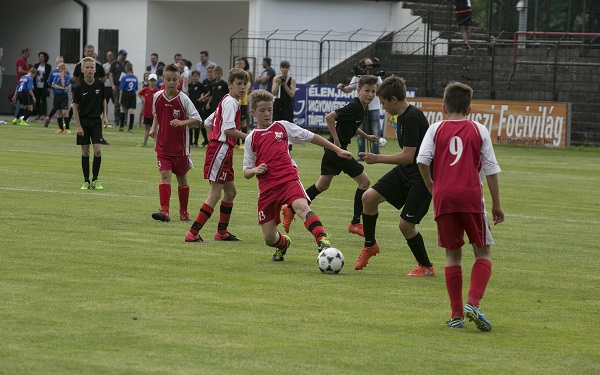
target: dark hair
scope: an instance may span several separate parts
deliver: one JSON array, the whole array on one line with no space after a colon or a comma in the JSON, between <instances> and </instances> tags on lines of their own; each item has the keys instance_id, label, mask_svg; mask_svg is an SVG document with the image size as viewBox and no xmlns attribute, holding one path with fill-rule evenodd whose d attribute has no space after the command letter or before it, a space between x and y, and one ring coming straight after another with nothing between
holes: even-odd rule
<instances>
[{"instance_id":1,"label":"dark hair","mask_svg":"<svg viewBox=\"0 0 600 375\"><path fill-rule=\"evenodd\" d=\"M365 85L376 85L378 81L378 79L376 76L370 75L364 75L360 77L358 81L358 87L359 89L363 87Z\"/></svg>"},{"instance_id":2,"label":"dark hair","mask_svg":"<svg viewBox=\"0 0 600 375\"><path fill-rule=\"evenodd\" d=\"M283 68L290 68L290 63L286 60L282 60L280 63L280 67Z\"/></svg>"},{"instance_id":3,"label":"dark hair","mask_svg":"<svg viewBox=\"0 0 600 375\"><path fill-rule=\"evenodd\" d=\"M49 56L47 52L41 51L43 52L39 52L38 55L39 57L39 55L43 55L45 59L45 62L48 62L49 60Z\"/></svg>"},{"instance_id":4,"label":"dark hair","mask_svg":"<svg viewBox=\"0 0 600 375\"><path fill-rule=\"evenodd\" d=\"M179 71L179 70L175 64L169 64L164 67L164 72L174 72L178 73Z\"/></svg>"},{"instance_id":5,"label":"dark hair","mask_svg":"<svg viewBox=\"0 0 600 375\"><path fill-rule=\"evenodd\" d=\"M376 95L381 98L389 102L393 96L398 100L401 101L406 99L406 87L405 82L403 78L392 75L384 80L379 86L376 91Z\"/></svg>"},{"instance_id":6,"label":"dark hair","mask_svg":"<svg viewBox=\"0 0 600 375\"><path fill-rule=\"evenodd\" d=\"M160 66L162 67L158 67L156 71L157 75L158 76L162 76L164 72L164 67Z\"/></svg>"},{"instance_id":7,"label":"dark hair","mask_svg":"<svg viewBox=\"0 0 600 375\"><path fill-rule=\"evenodd\" d=\"M248 73L242 69L236 68L234 68L229 71L228 77L228 81L229 83L233 83L235 79L239 79L243 81L245 83L247 83L249 79Z\"/></svg>"},{"instance_id":8,"label":"dark hair","mask_svg":"<svg viewBox=\"0 0 600 375\"><path fill-rule=\"evenodd\" d=\"M207 57L209 56L209 52L205 50L204 50L199 53L207 56Z\"/></svg>"},{"instance_id":9,"label":"dark hair","mask_svg":"<svg viewBox=\"0 0 600 375\"><path fill-rule=\"evenodd\" d=\"M21 54L24 54L28 52L29 50L30 52L30 48L24 48L21 50Z\"/></svg>"},{"instance_id":10,"label":"dark hair","mask_svg":"<svg viewBox=\"0 0 600 375\"><path fill-rule=\"evenodd\" d=\"M473 96L473 91L471 87L465 84L458 82L450 82L446 87L444 91L444 96L443 98L444 104L448 113L453 113L466 115L471 104L472 94Z\"/></svg>"},{"instance_id":11,"label":"dark hair","mask_svg":"<svg viewBox=\"0 0 600 375\"><path fill-rule=\"evenodd\" d=\"M156 56L158 59L159 55L156 53L152 53L151 56Z\"/></svg>"}]
</instances>

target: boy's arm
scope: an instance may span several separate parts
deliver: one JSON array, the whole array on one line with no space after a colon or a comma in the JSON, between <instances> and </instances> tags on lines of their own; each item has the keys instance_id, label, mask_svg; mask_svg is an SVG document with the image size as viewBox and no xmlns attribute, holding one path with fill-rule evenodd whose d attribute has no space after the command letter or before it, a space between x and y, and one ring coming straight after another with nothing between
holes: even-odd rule
<instances>
[{"instance_id":1,"label":"boy's arm","mask_svg":"<svg viewBox=\"0 0 600 375\"><path fill-rule=\"evenodd\" d=\"M78 107L78 103L74 103L72 104L73 114L73 118L75 119L76 127L76 131L77 135L81 136L85 135L84 134L80 121Z\"/></svg>"},{"instance_id":2,"label":"boy's arm","mask_svg":"<svg viewBox=\"0 0 600 375\"><path fill-rule=\"evenodd\" d=\"M341 146L336 129L335 128L335 123L338 116L336 112L334 111L333 111L329 113L326 117L327 126L331 136L333 138L335 146L339 147Z\"/></svg>"},{"instance_id":3,"label":"boy's arm","mask_svg":"<svg viewBox=\"0 0 600 375\"><path fill-rule=\"evenodd\" d=\"M491 195L492 201L492 214L494 225L498 224L503 222L505 218L504 213L500 205L499 189L498 174L487 175L486 178L487 184Z\"/></svg>"},{"instance_id":4,"label":"boy's arm","mask_svg":"<svg viewBox=\"0 0 600 375\"><path fill-rule=\"evenodd\" d=\"M154 116L153 119L152 127L151 128L149 134L150 137L155 138L156 133L156 129L158 125L157 118L158 117Z\"/></svg>"},{"instance_id":5,"label":"boy's arm","mask_svg":"<svg viewBox=\"0 0 600 375\"><path fill-rule=\"evenodd\" d=\"M363 138L373 142L378 142L379 140L377 136L369 134L367 134L362 130L359 128L358 127L356 134L357 134Z\"/></svg>"},{"instance_id":6,"label":"boy's arm","mask_svg":"<svg viewBox=\"0 0 600 375\"><path fill-rule=\"evenodd\" d=\"M340 157L348 159L352 159L353 156L351 152L342 149L338 146L332 143L316 133L310 143L312 143L328 149L336 153Z\"/></svg>"},{"instance_id":7,"label":"boy's arm","mask_svg":"<svg viewBox=\"0 0 600 375\"><path fill-rule=\"evenodd\" d=\"M225 135L241 139L245 139L247 136L247 134L240 131L234 128L230 129L223 130Z\"/></svg>"},{"instance_id":8,"label":"boy's arm","mask_svg":"<svg viewBox=\"0 0 600 375\"><path fill-rule=\"evenodd\" d=\"M433 182L431 177L430 166L425 164L419 163L418 162L418 166L421 174L423 178L425 184L431 195L432 193L433 195Z\"/></svg>"},{"instance_id":9,"label":"boy's arm","mask_svg":"<svg viewBox=\"0 0 600 375\"><path fill-rule=\"evenodd\" d=\"M105 100L103 100L103 125L106 126L108 125L107 110L107 101Z\"/></svg>"}]
</instances>

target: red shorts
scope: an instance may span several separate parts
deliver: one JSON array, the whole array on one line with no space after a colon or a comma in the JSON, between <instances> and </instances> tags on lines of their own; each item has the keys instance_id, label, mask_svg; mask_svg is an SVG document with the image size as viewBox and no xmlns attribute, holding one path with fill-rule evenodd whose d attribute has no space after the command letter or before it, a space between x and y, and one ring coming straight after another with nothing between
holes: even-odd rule
<instances>
[{"instance_id":1,"label":"red shorts","mask_svg":"<svg viewBox=\"0 0 600 375\"><path fill-rule=\"evenodd\" d=\"M449 213L440 215L436 219L438 231L438 243L440 247L452 250L456 250L464 245L464 234L466 231L470 243L480 248L484 246L493 244L493 240L490 231L486 213Z\"/></svg>"},{"instance_id":2,"label":"red shorts","mask_svg":"<svg viewBox=\"0 0 600 375\"><path fill-rule=\"evenodd\" d=\"M191 159L189 155L185 156L163 156L157 155L159 171L171 170L175 175L180 176L186 175L189 170L193 168L193 164Z\"/></svg>"},{"instance_id":3,"label":"red shorts","mask_svg":"<svg viewBox=\"0 0 600 375\"><path fill-rule=\"evenodd\" d=\"M280 212L282 204L287 204L291 205L296 199L305 199L310 202L310 201L300 181L301 180L292 180L278 185L260 194L258 201L258 220L259 224L263 224L272 220L275 220L276 224L280 224Z\"/></svg>"},{"instance_id":4,"label":"red shorts","mask_svg":"<svg viewBox=\"0 0 600 375\"><path fill-rule=\"evenodd\" d=\"M228 144L215 141L210 141L207 147L204 168L204 179L208 179L210 181L224 184L225 182L234 180L233 160L233 150Z\"/></svg>"}]
</instances>

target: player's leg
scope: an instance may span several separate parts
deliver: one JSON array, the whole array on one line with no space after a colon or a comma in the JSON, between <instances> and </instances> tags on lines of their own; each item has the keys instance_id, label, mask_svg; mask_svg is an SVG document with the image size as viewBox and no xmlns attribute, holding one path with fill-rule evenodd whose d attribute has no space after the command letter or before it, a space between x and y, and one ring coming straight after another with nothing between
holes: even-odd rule
<instances>
[{"instance_id":1,"label":"player's leg","mask_svg":"<svg viewBox=\"0 0 600 375\"><path fill-rule=\"evenodd\" d=\"M186 174L175 174L178 182L178 191L179 205L180 221L190 221L188 210L188 206L190 193L190 188L188 184L187 177L187 171Z\"/></svg>"},{"instance_id":2,"label":"player's leg","mask_svg":"<svg viewBox=\"0 0 600 375\"><path fill-rule=\"evenodd\" d=\"M350 223L349 222L348 231L350 232L364 237L364 232L363 225L361 222L361 218L363 211L363 202L362 198L365 192L370 186L370 180L364 170L357 176L352 178L357 182L357 188L355 192L353 208L353 216Z\"/></svg>"},{"instance_id":3,"label":"player's leg","mask_svg":"<svg viewBox=\"0 0 600 375\"><path fill-rule=\"evenodd\" d=\"M283 234L277 230L277 224L275 220L271 220L260 225L263 233L263 237L267 245L276 249L272 257L272 261L283 261L285 256L288 249L291 244L291 240L289 236Z\"/></svg>"},{"instance_id":4,"label":"player's leg","mask_svg":"<svg viewBox=\"0 0 600 375\"><path fill-rule=\"evenodd\" d=\"M312 201L320 194L328 189L335 175L331 175L321 175L316 183L310 186L306 191L311 201Z\"/></svg>"},{"instance_id":5,"label":"player's leg","mask_svg":"<svg viewBox=\"0 0 600 375\"><path fill-rule=\"evenodd\" d=\"M240 239L228 232L228 226L229 224L233 206L233 201L237 193L234 181L226 181L223 186L223 198L221 201L219 211L219 220L217 230L215 234L215 240L236 241Z\"/></svg>"},{"instance_id":6,"label":"player's leg","mask_svg":"<svg viewBox=\"0 0 600 375\"><path fill-rule=\"evenodd\" d=\"M224 185L210 180L210 188L208 197L202 205L194 222L186 234L185 239L186 242L203 242L202 238L198 234L203 227L214 212L214 207L221 197Z\"/></svg>"},{"instance_id":7,"label":"player's leg","mask_svg":"<svg viewBox=\"0 0 600 375\"><path fill-rule=\"evenodd\" d=\"M101 143L102 137L101 131L103 126L99 120L92 128L92 133L90 137L92 141L93 153L94 157L92 163L92 176L91 189L100 190L104 190L98 179L100 171L102 159Z\"/></svg>"},{"instance_id":8,"label":"player's leg","mask_svg":"<svg viewBox=\"0 0 600 375\"><path fill-rule=\"evenodd\" d=\"M305 228L313 235L318 246L318 250L319 252L326 248L331 246L328 238L327 237L321 221L318 215L311 210L306 198L299 198L292 201L292 206L297 215L304 221Z\"/></svg>"},{"instance_id":9,"label":"player's leg","mask_svg":"<svg viewBox=\"0 0 600 375\"><path fill-rule=\"evenodd\" d=\"M431 195L424 184L419 185L403 182L406 189L408 189L404 204L400 216L399 228L414 256L418 264L407 276L434 276L434 268L428 256L422 235L418 230L416 226L428 212L431 200Z\"/></svg>"},{"instance_id":10,"label":"player's leg","mask_svg":"<svg viewBox=\"0 0 600 375\"><path fill-rule=\"evenodd\" d=\"M172 190L171 187L171 182L173 171L172 172L173 165L167 161L169 159L161 159L159 164L160 166L160 174L161 180L158 187L159 193L159 198L160 208L159 212L152 214L152 218L159 221L168 222L170 221L170 216L169 212L170 206L170 199Z\"/></svg>"},{"instance_id":11,"label":"player's leg","mask_svg":"<svg viewBox=\"0 0 600 375\"><path fill-rule=\"evenodd\" d=\"M464 324L463 303L462 289L463 285L463 277L461 264L462 254L462 247L457 248L453 249L446 248L445 251L446 256L444 272L445 274L445 282L450 303L451 311L451 319L446 323L449 328L462 328ZM438 224L438 228L440 228L441 224Z\"/></svg>"},{"instance_id":12,"label":"player's leg","mask_svg":"<svg viewBox=\"0 0 600 375\"><path fill-rule=\"evenodd\" d=\"M90 179L90 168L89 164L90 148L90 143L86 144L81 144L81 149L82 153L81 164L83 177L84 179L84 183L81 189L84 190L90 189L91 182ZM82 143L84 138L77 136L78 143ZM82 142L79 142L81 138Z\"/></svg>"},{"instance_id":13,"label":"player's leg","mask_svg":"<svg viewBox=\"0 0 600 375\"><path fill-rule=\"evenodd\" d=\"M378 205L386 201L386 199L379 191L374 188L378 186L377 183L374 187L367 189L362 196L363 210L362 216L364 236L365 240L355 266L355 270L359 270L363 268L368 264L369 258L376 255L380 250L375 238L377 218L378 218Z\"/></svg>"},{"instance_id":14,"label":"player's leg","mask_svg":"<svg viewBox=\"0 0 600 375\"><path fill-rule=\"evenodd\" d=\"M380 126L379 128L380 114L379 109L375 110L369 110L367 115L369 124L369 128L370 134L375 135L379 139L380 137ZM372 153L376 154L380 154L379 141L375 141L377 142L372 142Z\"/></svg>"}]
</instances>

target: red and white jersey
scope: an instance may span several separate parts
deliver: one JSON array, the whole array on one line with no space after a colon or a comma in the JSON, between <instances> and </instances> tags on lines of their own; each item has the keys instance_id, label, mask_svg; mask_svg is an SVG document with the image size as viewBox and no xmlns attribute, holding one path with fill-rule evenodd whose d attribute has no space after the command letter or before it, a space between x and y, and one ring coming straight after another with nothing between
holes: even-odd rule
<instances>
[{"instance_id":1,"label":"red and white jersey","mask_svg":"<svg viewBox=\"0 0 600 375\"><path fill-rule=\"evenodd\" d=\"M267 128L263 129L255 129L249 133L245 141L243 169L253 168L263 163L267 165L268 169L266 173L261 175L256 176L258 181L259 193L285 182L299 179L298 170L296 165L289 154L288 141L292 144L305 144L311 142L314 137L313 133L294 124L287 121L276 121Z\"/></svg>"},{"instance_id":2,"label":"red and white jersey","mask_svg":"<svg viewBox=\"0 0 600 375\"><path fill-rule=\"evenodd\" d=\"M209 141L216 141L229 144L233 148L236 144L237 138L225 135L225 130L232 129L240 130L240 122L241 112L239 102L228 94L222 98L215 111L205 121L205 125L212 127L209 137Z\"/></svg>"},{"instance_id":3,"label":"red and white jersey","mask_svg":"<svg viewBox=\"0 0 600 375\"><path fill-rule=\"evenodd\" d=\"M189 97L180 92L172 98L167 98L163 89L154 94L153 99L153 115L157 118L158 124L157 132L155 136L156 143L155 150L159 156L184 156L189 155L189 126L184 126L173 127L169 124L173 119L184 120L191 118L201 121L201 118Z\"/></svg>"},{"instance_id":4,"label":"red and white jersey","mask_svg":"<svg viewBox=\"0 0 600 375\"><path fill-rule=\"evenodd\" d=\"M459 212L478 213L485 213L482 190L483 178L480 172L486 175L492 175L500 172L500 168L497 163L489 133L486 127L476 122L465 119L459 120L447 120L436 123L430 126L422 142L417 160L419 164L431 165L433 160L433 168L432 172L433 188L434 214L436 218L442 214Z\"/></svg>"}]
</instances>

